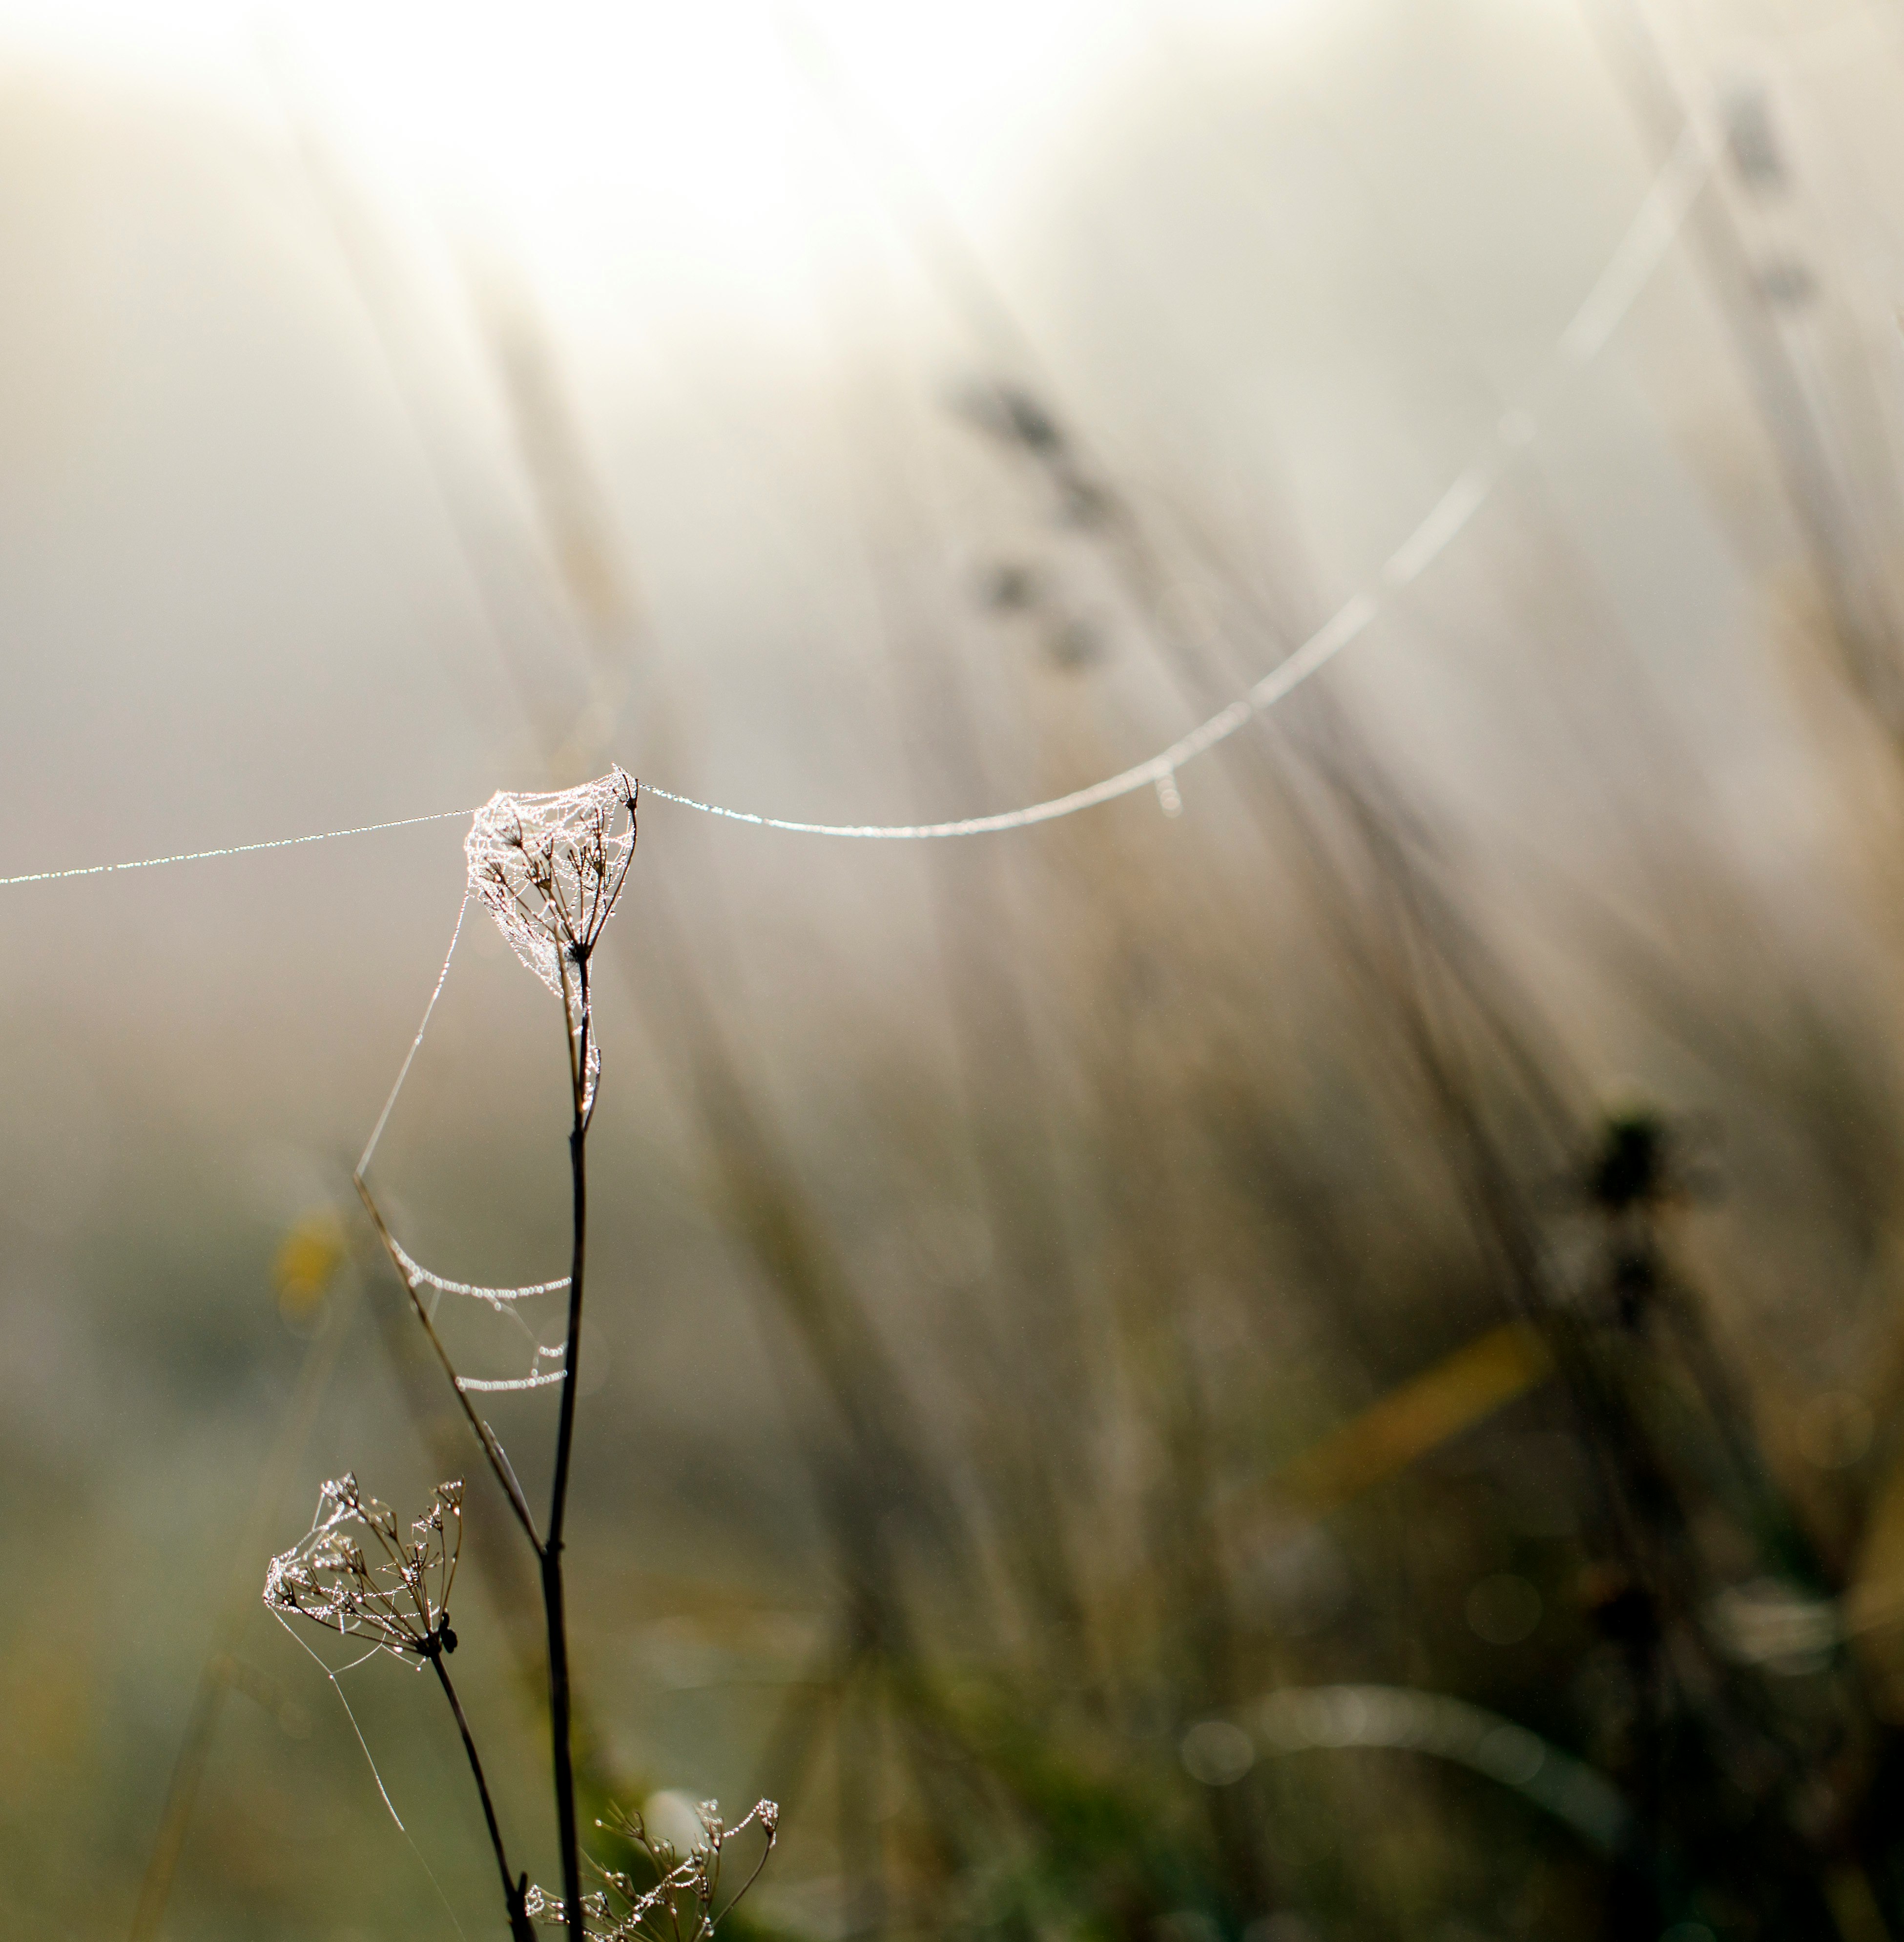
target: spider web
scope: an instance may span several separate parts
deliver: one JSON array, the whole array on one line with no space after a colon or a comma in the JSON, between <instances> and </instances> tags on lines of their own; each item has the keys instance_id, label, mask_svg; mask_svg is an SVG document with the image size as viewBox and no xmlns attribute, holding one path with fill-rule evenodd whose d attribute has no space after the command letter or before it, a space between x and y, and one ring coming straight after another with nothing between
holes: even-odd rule
<instances>
[{"instance_id":1,"label":"spider web","mask_svg":"<svg viewBox=\"0 0 1904 1942\"><path fill-rule=\"evenodd\" d=\"M620 893L635 846L635 782L617 767L608 776L568 790L540 794L497 793L475 813L465 844L470 894L487 908L519 960L564 1003L574 1052L582 1113L590 1111L600 1068L599 1047L589 1028L586 994L588 960Z\"/></svg>"},{"instance_id":2,"label":"spider web","mask_svg":"<svg viewBox=\"0 0 1904 1942\"><path fill-rule=\"evenodd\" d=\"M961 838L1019 830L1071 816L1150 787L1167 816L1181 813L1177 772L1281 703L1366 630L1382 610L1385 597L1412 583L1453 543L1540 428L1533 404L1596 359L1665 258L1706 182L1720 138L1689 121L1611 256L1550 353L1548 370L1527 405L1506 410L1482 442L1480 451L1366 584L1299 647L1230 703L1149 759L1067 795L996 813L919 825L835 825L754 813L650 786L650 793L692 810L758 828L834 838L899 840ZM0 888L97 875L272 850L452 819L465 812L455 810L311 834L103 864L38 870L0 877ZM479 824L505 804L537 820L554 804L613 789L621 773L581 789L545 795L498 795L476 813ZM549 984L540 944L528 937L517 952Z\"/></svg>"},{"instance_id":3,"label":"spider web","mask_svg":"<svg viewBox=\"0 0 1904 1942\"><path fill-rule=\"evenodd\" d=\"M488 912L519 960L564 1003L578 1110L585 1123L592 1113L601 1061L587 995L587 964L620 893L635 850L637 783L617 766L609 775L567 790L540 793L497 792L474 813L465 843L467 882L447 951L421 1022L354 1172L406 1288L432 1321L443 1294L477 1300L519 1328L534 1352L528 1373L510 1377L455 1377L463 1392L522 1392L562 1382L568 1344L542 1345L516 1304L568 1289L568 1276L513 1287L478 1284L439 1275L416 1259L399 1242L375 1208L367 1185L371 1162L416 1058L445 984L472 900Z\"/></svg>"}]
</instances>

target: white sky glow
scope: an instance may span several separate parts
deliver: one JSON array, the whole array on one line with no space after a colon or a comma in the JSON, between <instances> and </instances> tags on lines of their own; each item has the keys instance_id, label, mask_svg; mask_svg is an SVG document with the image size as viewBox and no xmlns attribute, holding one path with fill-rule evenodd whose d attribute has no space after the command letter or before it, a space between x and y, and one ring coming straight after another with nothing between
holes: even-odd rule
<instances>
[{"instance_id":1,"label":"white sky glow","mask_svg":"<svg viewBox=\"0 0 1904 1942\"><path fill-rule=\"evenodd\" d=\"M160 8L134 0L0 0L0 51L269 115L273 106L268 63L292 77L360 167L457 221L494 222L559 308L607 299L634 262L645 286L666 302L771 313L796 301L810 273L806 228L812 177L794 152L825 136L825 111L790 49L804 29L826 47L832 66L903 136L954 204L982 216L994 210L1094 91L1142 60L1163 20L1225 41L1290 30L1318 12L1318 0L963 0L956 8L892 0L814 0L797 13L773 0L538 0L537 5L332 0L321 8L188 0Z\"/></svg>"}]
</instances>

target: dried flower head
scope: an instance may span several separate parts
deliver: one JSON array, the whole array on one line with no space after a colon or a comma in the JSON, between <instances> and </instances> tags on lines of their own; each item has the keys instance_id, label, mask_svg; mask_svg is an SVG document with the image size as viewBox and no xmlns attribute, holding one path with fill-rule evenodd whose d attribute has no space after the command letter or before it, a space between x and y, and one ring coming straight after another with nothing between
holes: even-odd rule
<instances>
[{"instance_id":1,"label":"dried flower head","mask_svg":"<svg viewBox=\"0 0 1904 1942\"><path fill-rule=\"evenodd\" d=\"M707 1942L718 1922L750 1888L775 1845L779 1815L777 1803L763 1799L741 1821L730 1827L722 1821L716 1801L701 1802L696 1812L704 1833L684 1857L667 1841L650 1833L639 1813L614 1809L613 1818L596 1824L632 1846L644 1864L645 1886L629 1873L590 1864L603 1886L582 1898L586 1927L594 1942ZM733 1837L753 1825L761 1828L765 1839L751 1870L719 1910L716 1910L724 1847ZM562 1899L531 1886L525 1905L529 1915L546 1925L562 1926L567 1918Z\"/></svg>"},{"instance_id":2,"label":"dried flower head","mask_svg":"<svg viewBox=\"0 0 1904 1942\"><path fill-rule=\"evenodd\" d=\"M635 845L638 784L617 766L608 776L568 790L544 794L497 793L476 812L465 845L470 892L489 911L520 961L564 1001L580 1053L585 1096L592 1096L598 1059L586 1028L586 966L620 893Z\"/></svg>"},{"instance_id":3,"label":"dried flower head","mask_svg":"<svg viewBox=\"0 0 1904 1942\"><path fill-rule=\"evenodd\" d=\"M323 1484L311 1530L298 1544L272 1559L262 1594L268 1607L280 1615L295 1616L347 1637L366 1637L381 1648L425 1659L455 1649L455 1635L449 1628L447 1607L460 1550L461 1482L439 1484L424 1515L411 1524L409 1542L403 1541L395 1513L377 1499L363 1495L354 1474Z\"/></svg>"}]
</instances>

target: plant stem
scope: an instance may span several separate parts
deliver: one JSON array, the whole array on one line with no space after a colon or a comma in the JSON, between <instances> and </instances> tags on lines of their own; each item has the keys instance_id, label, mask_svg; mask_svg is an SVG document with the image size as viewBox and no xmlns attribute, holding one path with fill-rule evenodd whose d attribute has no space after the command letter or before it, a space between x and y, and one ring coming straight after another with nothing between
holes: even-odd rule
<instances>
[{"instance_id":1,"label":"plant stem","mask_svg":"<svg viewBox=\"0 0 1904 1942\"><path fill-rule=\"evenodd\" d=\"M502 1879L506 1906L513 1942L533 1942L533 1929L525 1910L524 1886L513 1878L480 1760L469 1726L443 1661L440 1647L429 1657L458 1724L481 1800L488 1833Z\"/></svg>"},{"instance_id":2,"label":"plant stem","mask_svg":"<svg viewBox=\"0 0 1904 1942\"><path fill-rule=\"evenodd\" d=\"M550 1548L543 1554L541 1576L547 1630L553 1772L563 1878L565 1919L571 1942L585 1942L571 1747L570 1743L571 1713L563 1582L559 1548Z\"/></svg>"},{"instance_id":3,"label":"plant stem","mask_svg":"<svg viewBox=\"0 0 1904 1942\"><path fill-rule=\"evenodd\" d=\"M582 1311L586 1223L586 1142L589 1123L586 1095L589 1015L587 959L577 963L579 1042L571 1053L574 1115L569 1142L571 1162L573 1239L564 1368L550 1512L539 1558L547 1631L553 1772L563 1876L565 1913L571 1942L587 1942L583 1911L571 1733L571 1699L562 1564L565 1526L574 1422L577 1373Z\"/></svg>"}]
</instances>

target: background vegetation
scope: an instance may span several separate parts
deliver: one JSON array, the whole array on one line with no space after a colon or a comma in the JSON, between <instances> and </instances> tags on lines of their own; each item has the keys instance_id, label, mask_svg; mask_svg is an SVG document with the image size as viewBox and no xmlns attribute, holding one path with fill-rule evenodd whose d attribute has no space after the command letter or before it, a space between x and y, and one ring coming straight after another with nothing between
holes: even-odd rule
<instances>
[{"instance_id":1,"label":"background vegetation","mask_svg":"<svg viewBox=\"0 0 1904 1942\"><path fill-rule=\"evenodd\" d=\"M1183 814L1143 796L1040 830L969 846L810 843L647 803L596 1007L608 1074L592 1146L591 1322L571 1546L589 1787L654 1817L778 1799L782 1847L747 1919L787 1939L984 1934L1233 1942L1309 1937L1841 1937L1904 1927L1898 88L1893 10L1744 1L1638 11L1465 1L1104 15L1052 7L893 29L831 13L715 51L476 20L412 74L418 103L494 115L497 169L554 155L553 200L472 213L402 170L365 103L410 57L314 30L176 64L51 46L29 15L0 116L0 541L12 872L425 813L608 764L699 795L826 820L952 815L1076 786L1148 753L1269 666L1370 577L1497 418L1526 394L1684 118L1710 131L1714 176L1681 244L1605 360L1449 556L1323 680L1181 780ZM347 1686L412 1839L391 1825L342 1708L257 1605L263 1564L347 1465L399 1506L469 1477L458 1679L512 1827L540 1829L543 1726L533 1588L347 1193L349 1172L439 962L461 890L454 822L304 849L0 893L0 1888L21 1932L208 1937L472 1934L496 1926L482 1832L433 1689L387 1665ZM379 1152L380 1190L433 1266L473 1280L540 1279L563 1257L566 1102L552 1006L479 925ZM724 228L712 164L764 63L798 136ZM510 102L592 123L700 87L653 158L607 173ZM513 1374L514 1344L470 1325L464 1366ZM511 1447L539 1447L538 1398L498 1398Z\"/></svg>"}]
</instances>

